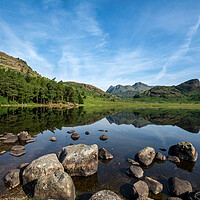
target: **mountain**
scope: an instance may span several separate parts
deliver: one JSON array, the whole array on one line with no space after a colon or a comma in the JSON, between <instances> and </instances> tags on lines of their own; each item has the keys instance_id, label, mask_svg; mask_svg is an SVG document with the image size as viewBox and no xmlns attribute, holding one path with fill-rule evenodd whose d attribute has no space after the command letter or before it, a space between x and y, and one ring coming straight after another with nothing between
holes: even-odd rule
<instances>
[{"instance_id":1,"label":"mountain","mask_svg":"<svg viewBox=\"0 0 200 200\"><path fill-rule=\"evenodd\" d=\"M117 96L118 97L122 98L123 99L130 98L137 94L143 93L143 92L148 90L152 88L152 86L149 86L143 83L139 82L135 83L135 84L131 86L132 85L126 85L124 86L120 85L114 86L110 86L106 92Z\"/></svg>"},{"instance_id":2,"label":"mountain","mask_svg":"<svg viewBox=\"0 0 200 200\"><path fill-rule=\"evenodd\" d=\"M144 101L156 101L160 102L165 101L171 101L188 102L192 101L199 102L200 100L200 83L198 79L192 79L188 81L187 81L176 86L156 86L147 91L143 92L145 93L135 95L133 98L137 100Z\"/></svg>"},{"instance_id":3,"label":"mountain","mask_svg":"<svg viewBox=\"0 0 200 200\"><path fill-rule=\"evenodd\" d=\"M27 75L35 77L41 77L37 72L32 70L32 69L26 62L19 58L15 58L6 54L5 53L0 51L0 68L2 68L7 69L5 70L11 69L15 71L20 72L25 75Z\"/></svg>"}]
</instances>

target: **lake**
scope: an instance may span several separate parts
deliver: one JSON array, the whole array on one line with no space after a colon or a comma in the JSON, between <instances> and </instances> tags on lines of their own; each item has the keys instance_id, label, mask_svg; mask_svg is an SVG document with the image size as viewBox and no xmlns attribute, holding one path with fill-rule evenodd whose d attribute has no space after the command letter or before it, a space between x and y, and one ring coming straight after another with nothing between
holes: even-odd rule
<instances>
[{"instance_id":1,"label":"lake","mask_svg":"<svg viewBox=\"0 0 200 200\"><path fill-rule=\"evenodd\" d=\"M13 145L5 144L0 139L0 152L4 150L7 152L0 156L0 198L3 199L7 197L16 197L21 198L25 196L21 185L11 190L4 185L4 177L9 170L17 168L22 163L29 162L43 155L51 153L57 153L63 147L73 144L83 143L88 144L97 144L99 148L103 147L111 153L114 157L111 161L103 162L99 161L99 165L97 173L89 177L72 177L76 188L76 193L79 199L88 199L94 192L104 189L110 189L126 199L129 199L131 185L139 180L129 176L125 172L130 165L127 161L127 158L133 158L138 151L148 146L153 147L158 152L160 152L167 156L169 151L161 151L160 148L168 150L170 146L182 141L191 142L199 153L200 151L200 110L183 110L147 109L136 109L132 108L124 109L82 108L84 107L69 110L65 109L41 107L33 108L27 107L23 108L5 107L0 107L0 134L7 132L11 132L17 134L22 131L27 131L38 140L25 145L26 154L20 157L15 157L10 155L10 150ZM150 194L150 197L157 199L167 199L168 194L167 189L167 178L174 176L190 181L194 189L200 188L200 162L198 158L196 163L182 163L177 165L166 160L163 164L154 162L151 166L144 168L144 176L150 176L161 182L164 186L164 190L162 194L156 195ZM73 129L79 134L80 138L75 141L71 139L71 135L66 132ZM99 138L102 134L106 134L110 139L102 142ZM58 141L52 142L48 140L52 137L56 137ZM107 130L109 132L101 132L100 129ZM85 135L85 131L90 131L89 135Z\"/></svg>"}]
</instances>

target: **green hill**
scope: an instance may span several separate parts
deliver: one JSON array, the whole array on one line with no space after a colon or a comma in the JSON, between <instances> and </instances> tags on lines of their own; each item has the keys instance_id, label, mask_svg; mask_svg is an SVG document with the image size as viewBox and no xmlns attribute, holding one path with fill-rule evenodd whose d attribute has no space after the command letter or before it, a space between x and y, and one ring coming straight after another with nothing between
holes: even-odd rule
<instances>
[{"instance_id":1,"label":"green hill","mask_svg":"<svg viewBox=\"0 0 200 200\"><path fill-rule=\"evenodd\" d=\"M132 85L126 85L124 86L120 85L114 86L110 86L106 92L107 92L123 99L130 98L137 94L143 93L143 92L152 88L152 87L140 82L139 82L135 83L135 84L131 86Z\"/></svg>"}]
</instances>

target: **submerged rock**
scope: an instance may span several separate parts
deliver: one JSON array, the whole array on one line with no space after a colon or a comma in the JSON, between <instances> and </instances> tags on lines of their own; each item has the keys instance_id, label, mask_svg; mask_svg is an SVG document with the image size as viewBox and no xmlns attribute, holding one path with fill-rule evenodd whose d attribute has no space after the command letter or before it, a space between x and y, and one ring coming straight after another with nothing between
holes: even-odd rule
<instances>
[{"instance_id":1,"label":"submerged rock","mask_svg":"<svg viewBox=\"0 0 200 200\"><path fill-rule=\"evenodd\" d=\"M61 200L59 199L74 200L75 198L75 187L73 182L71 178L66 172L62 171L55 171L54 173L44 176L38 179L34 190L34 198L37 199L54 199Z\"/></svg>"},{"instance_id":2,"label":"submerged rock","mask_svg":"<svg viewBox=\"0 0 200 200\"><path fill-rule=\"evenodd\" d=\"M61 149L58 153L58 158L67 172L70 176L88 176L93 174L97 172L98 166L98 147L96 144L90 145L81 144L77 144L77 145L68 146Z\"/></svg>"},{"instance_id":3,"label":"submerged rock","mask_svg":"<svg viewBox=\"0 0 200 200\"><path fill-rule=\"evenodd\" d=\"M99 159L108 160L109 159L113 159L113 155L104 148L101 148L99 151Z\"/></svg>"},{"instance_id":4,"label":"submerged rock","mask_svg":"<svg viewBox=\"0 0 200 200\"><path fill-rule=\"evenodd\" d=\"M19 133L19 140L22 141L30 140L31 138L31 137L28 133L27 131L23 131Z\"/></svg>"},{"instance_id":5,"label":"submerged rock","mask_svg":"<svg viewBox=\"0 0 200 200\"><path fill-rule=\"evenodd\" d=\"M12 188L13 188L17 187L20 183L20 176L19 178L20 169L12 169L14 170L10 170L8 174L5 176L5 180L4 180L7 185Z\"/></svg>"},{"instance_id":6,"label":"submerged rock","mask_svg":"<svg viewBox=\"0 0 200 200\"><path fill-rule=\"evenodd\" d=\"M11 150L10 155L17 157L19 157L25 154L27 152L24 150L14 150L16 151L12 151Z\"/></svg>"},{"instance_id":7,"label":"submerged rock","mask_svg":"<svg viewBox=\"0 0 200 200\"><path fill-rule=\"evenodd\" d=\"M38 158L39 159L34 160L27 166L23 172L22 176L23 180L23 184L26 184L39 178L46 175L54 173L54 172L59 170L60 171L64 171L64 169L62 165L59 161L56 155L57 154L48 154L43 156Z\"/></svg>"},{"instance_id":8,"label":"submerged rock","mask_svg":"<svg viewBox=\"0 0 200 200\"><path fill-rule=\"evenodd\" d=\"M73 133L71 136L72 139L74 140L78 140L80 137L81 136L77 133Z\"/></svg>"},{"instance_id":9,"label":"submerged rock","mask_svg":"<svg viewBox=\"0 0 200 200\"><path fill-rule=\"evenodd\" d=\"M167 156L167 159L171 162L176 163L180 163L180 159L176 156Z\"/></svg>"},{"instance_id":10,"label":"submerged rock","mask_svg":"<svg viewBox=\"0 0 200 200\"><path fill-rule=\"evenodd\" d=\"M153 161L155 157L156 154L154 149L151 147L147 147L145 148L141 150L140 150L136 156L136 157L140 163L143 163L141 164L148 166L146 165L150 165Z\"/></svg>"},{"instance_id":11,"label":"submerged rock","mask_svg":"<svg viewBox=\"0 0 200 200\"><path fill-rule=\"evenodd\" d=\"M158 181L153 179L149 177L145 177L144 181L146 182L149 187L149 190L153 192L153 193L157 195L158 194L162 192L163 190L163 185L159 182Z\"/></svg>"},{"instance_id":12,"label":"submerged rock","mask_svg":"<svg viewBox=\"0 0 200 200\"><path fill-rule=\"evenodd\" d=\"M156 152L155 160L160 161L165 161L166 159L166 158L162 153L158 152L157 154Z\"/></svg>"},{"instance_id":13,"label":"submerged rock","mask_svg":"<svg viewBox=\"0 0 200 200\"><path fill-rule=\"evenodd\" d=\"M133 176L137 178L142 178L144 173L143 169L141 167L132 165L132 166L129 167L126 171L127 174Z\"/></svg>"},{"instance_id":14,"label":"submerged rock","mask_svg":"<svg viewBox=\"0 0 200 200\"><path fill-rule=\"evenodd\" d=\"M139 180L141 181L139 181L134 184L133 185L131 193L131 196L135 199L139 197L148 197L149 192L149 188L146 182Z\"/></svg>"},{"instance_id":15,"label":"submerged rock","mask_svg":"<svg viewBox=\"0 0 200 200\"><path fill-rule=\"evenodd\" d=\"M102 135L99 137L101 138L99 139L104 141L108 139L108 136L106 135Z\"/></svg>"},{"instance_id":16,"label":"submerged rock","mask_svg":"<svg viewBox=\"0 0 200 200\"><path fill-rule=\"evenodd\" d=\"M24 146L20 145L15 145L17 146L13 146L11 149L11 151L24 150L26 148Z\"/></svg>"},{"instance_id":17,"label":"submerged rock","mask_svg":"<svg viewBox=\"0 0 200 200\"><path fill-rule=\"evenodd\" d=\"M198 156L198 154L196 150L192 144L188 142L180 142L176 145L174 145L169 148L169 150L168 154L172 156L177 156L178 158L182 160L195 162L197 160Z\"/></svg>"},{"instance_id":18,"label":"submerged rock","mask_svg":"<svg viewBox=\"0 0 200 200\"><path fill-rule=\"evenodd\" d=\"M128 157L127 162L133 165L140 166L140 164L134 160L129 158Z\"/></svg>"},{"instance_id":19,"label":"submerged rock","mask_svg":"<svg viewBox=\"0 0 200 200\"><path fill-rule=\"evenodd\" d=\"M102 190L98 192L92 195L92 197L88 200L122 200L118 195L113 192L109 190Z\"/></svg>"},{"instance_id":20,"label":"submerged rock","mask_svg":"<svg viewBox=\"0 0 200 200\"><path fill-rule=\"evenodd\" d=\"M188 193L192 192L192 187L189 181L180 179L176 177L170 177L168 180L168 192L169 192L171 196L183 196L187 194Z\"/></svg>"}]
</instances>

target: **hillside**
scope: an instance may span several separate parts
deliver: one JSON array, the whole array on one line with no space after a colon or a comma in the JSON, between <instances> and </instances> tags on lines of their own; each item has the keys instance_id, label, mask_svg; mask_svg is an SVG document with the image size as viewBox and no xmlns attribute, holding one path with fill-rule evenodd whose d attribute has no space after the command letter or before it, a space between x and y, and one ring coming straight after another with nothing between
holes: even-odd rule
<instances>
[{"instance_id":1,"label":"hillside","mask_svg":"<svg viewBox=\"0 0 200 200\"><path fill-rule=\"evenodd\" d=\"M106 92L117 96L118 97L122 98L123 99L130 98L137 94L143 93L143 92L148 90L152 88L152 86L149 86L143 83L139 82L135 83L135 84L131 86L132 85L126 85L124 86L120 85L114 86L110 86Z\"/></svg>"},{"instance_id":2,"label":"hillside","mask_svg":"<svg viewBox=\"0 0 200 200\"><path fill-rule=\"evenodd\" d=\"M176 101L183 102L199 102L200 100L200 83L198 79L193 79L188 81L187 81L176 86L157 86L141 94L138 94L133 97L134 100L140 101L144 101L151 102L156 101L161 102L165 101L178 102Z\"/></svg>"},{"instance_id":3,"label":"hillside","mask_svg":"<svg viewBox=\"0 0 200 200\"><path fill-rule=\"evenodd\" d=\"M27 75L35 77L41 77L37 72L32 70L32 69L26 62L19 58L15 58L6 54L5 53L0 51L0 68L2 68L7 69L5 70L11 69L15 71L20 72L25 75Z\"/></svg>"}]
</instances>

